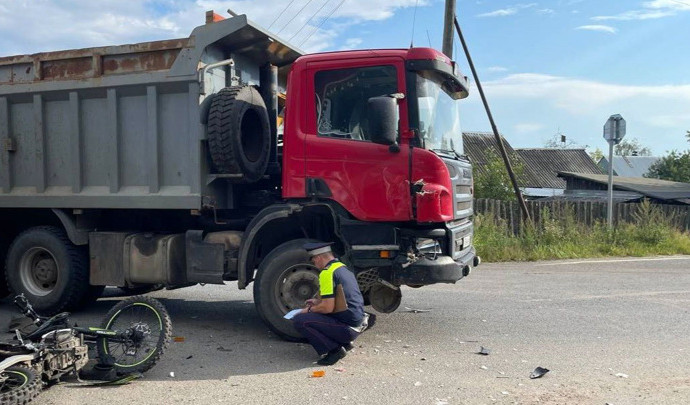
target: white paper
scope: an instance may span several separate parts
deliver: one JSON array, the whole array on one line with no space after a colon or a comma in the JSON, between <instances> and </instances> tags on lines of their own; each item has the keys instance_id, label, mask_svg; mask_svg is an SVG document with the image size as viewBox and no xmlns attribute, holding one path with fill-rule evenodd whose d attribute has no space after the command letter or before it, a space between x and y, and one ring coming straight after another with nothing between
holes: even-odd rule
<instances>
[{"instance_id":1,"label":"white paper","mask_svg":"<svg viewBox=\"0 0 690 405\"><path fill-rule=\"evenodd\" d=\"M291 311L284 315L284 318L287 319L292 319L295 315L299 314L302 310L303 309L299 308Z\"/></svg>"}]
</instances>

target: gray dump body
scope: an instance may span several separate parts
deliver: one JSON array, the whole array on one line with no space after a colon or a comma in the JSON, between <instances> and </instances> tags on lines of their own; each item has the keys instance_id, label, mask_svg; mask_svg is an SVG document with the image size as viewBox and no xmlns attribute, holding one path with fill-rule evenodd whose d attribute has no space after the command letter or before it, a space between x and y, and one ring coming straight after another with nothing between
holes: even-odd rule
<instances>
[{"instance_id":1,"label":"gray dump body","mask_svg":"<svg viewBox=\"0 0 690 405\"><path fill-rule=\"evenodd\" d=\"M200 209L203 196L207 196L221 208L227 207L231 184L217 179L210 170L205 149L204 99L230 84L229 68L225 66L210 70L201 85L200 72L204 66L231 58L242 84L259 84L259 67L269 63L279 67L279 83L284 85L289 66L301 53L276 39L247 20L244 15L196 28L188 38L126 45L63 51L0 58L0 207Z\"/></svg>"}]
</instances>

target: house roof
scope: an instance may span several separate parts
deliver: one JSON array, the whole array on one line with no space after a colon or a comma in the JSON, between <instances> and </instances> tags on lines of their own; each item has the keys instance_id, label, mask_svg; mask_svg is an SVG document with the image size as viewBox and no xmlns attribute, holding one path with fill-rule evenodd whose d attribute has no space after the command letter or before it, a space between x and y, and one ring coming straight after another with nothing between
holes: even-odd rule
<instances>
[{"instance_id":1,"label":"house roof","mask_svg":"<svg viewBox=\"0 0 690 405\"><path fill-rule=\"evenodd\" d=\"M463 132L463 145L465 154L469 157L473 165L473 169L475 173L486 173L486 166L489 162L488 155L488 151L492 151L495 155L500 157L498 145L493 132ZM522 164L525 169L522 174L518 179L518 183L522 186L535 183L536 179L535 175L529 171L525 163L508 142L505 138L501 135L507 154Z\"/></svg>"},{"instance_id":2,"label":"house roof","mask_svg":"<svg viewBox=\"0 0 690 405\"><path fill-rule=\"evenodd\" d=\"M613 156L612 160L613 164L614 175L625 177L641 177L648 172L651 165L661 158L658 157L644 156ZM608 159L605 157L599 161L599 165L606 174L608 171Z\"/></svg>"},{"instance_id":3,"label":"house roof","mask_svg":"<svg viewBox=\"0 0 690 405\"><path fill-rule=\"evenodd\" d=\"M529 187L554 188L566 189L566 181L558 176L558 172L572 172L594 174L603 174L601 168L594 163L584 149L566 149L544 148L520 148L515 150L522 158L536 180L533 184L528 184Z\"/></svg>"},{"instance_id":4,"label":"house roof","mask_svg":"<svg viewBox=\"0 0 690 405\"><path fill-rule=\"evenodd\" d=\"M690 183L673 182L664 180L634 177L628 177L614 176L613 181L614 189L636 192L648 197L663 200L675 200L679 202L687 203L690 199ZM563 178L577 178L601 184L608 184L608 176L601 174L588 174L568 172L560 172L558 175Z\"/></svg>"},{"instance_id":5,"label":"house roof","mask_svg":"<svg viewBox=\"0 0 690 405\"><path fill-rule=\"evenodd\" d=\"M475 173L483 173L488 162L487 155L487 151L492 151L496 156L500 156L498 145L495 137L492 132L463 132L463 141L464 151L472 162ZM521 187L540 188L553 188L531 169L521 156L509 143L502 134L501 135L507 154L513 157L512 161L517 161L523 168L521 175L518 175L518 182ZM561 181L556 188L561 189L565 189L565 182L560 179L556 179Z\"/></svg>"}]
</instances>

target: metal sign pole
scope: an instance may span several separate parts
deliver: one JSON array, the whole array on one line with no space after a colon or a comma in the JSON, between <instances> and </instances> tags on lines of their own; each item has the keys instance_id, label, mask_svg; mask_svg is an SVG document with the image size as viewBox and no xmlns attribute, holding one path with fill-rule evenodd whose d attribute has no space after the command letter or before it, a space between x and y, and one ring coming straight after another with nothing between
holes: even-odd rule
<instances>
[{"instance_id":1,"label":"metal sign pole","mask_svg":"<svg viewBox=\"0 0 690 405\"><path fill-rule=\"evenodd\" d=\"M609 153L608 176L608 196L607 219L609 228L613 227L613 172L613 161L612 163L614 143L612 139L609 143Z\"/></svg>"},{"instance_id":2,"label":"metal sign pole","mask_svg":"<svg viewBox=\"0 0 690 405\"><path fill-rule=\"evenodd\" d=\"M618 144L624 138L626 131L626 122L620 114L615 114L610 116L604 126L604 132L603 130L604 139L609 143L608 182L608 196L607 219L609 228L613 228L613 151L614 145Z\"/></svg>"}]
</instances>

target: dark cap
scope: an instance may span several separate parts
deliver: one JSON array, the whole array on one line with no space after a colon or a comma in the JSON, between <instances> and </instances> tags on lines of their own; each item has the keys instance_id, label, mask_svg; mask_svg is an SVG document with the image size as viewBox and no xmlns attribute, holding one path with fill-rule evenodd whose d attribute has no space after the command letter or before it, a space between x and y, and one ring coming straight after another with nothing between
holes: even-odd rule
<instances>
[{"instance_id":1,"label":"dark cap","mask_svg":"<svg viewBox=\"0 0 690 405\"><path fill-rule=\"evenodd\" d=\"M314 256L325 253L331 252L331 245L333 245L333 242L310 242L312 243L307 243L302 246L307 252L310 256Z\"/></svg>"}]
</instances>

